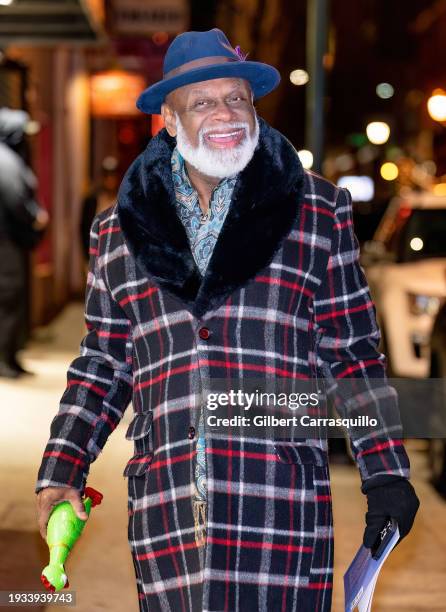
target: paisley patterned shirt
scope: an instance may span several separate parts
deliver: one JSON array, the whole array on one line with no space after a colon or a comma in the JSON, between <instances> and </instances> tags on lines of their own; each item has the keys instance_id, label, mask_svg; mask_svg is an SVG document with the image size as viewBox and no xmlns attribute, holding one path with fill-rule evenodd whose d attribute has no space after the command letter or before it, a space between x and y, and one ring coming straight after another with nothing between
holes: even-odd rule
<instances>
[{"instance_id":1,"label":"paisley patterned shirt","mask_svg":"<svg viewBox=\"0 0 446 612\"><path fill-rule=\"evenodd\" d=\"M237 177L236 175L223 179L213 190L206 219L202 220L202 212L199 202L198 194L191 184L186 169L184 160L175 146L171 160L172 174L176 197L177 213L185 228L193 256L202 275L204 274L228 211ZM206 477L205 444L203 415L201 411L199 423L197 447L197 458L195 478L196 486L196 498L204 501L206 497Z\"/></svg>"}]
</instances>

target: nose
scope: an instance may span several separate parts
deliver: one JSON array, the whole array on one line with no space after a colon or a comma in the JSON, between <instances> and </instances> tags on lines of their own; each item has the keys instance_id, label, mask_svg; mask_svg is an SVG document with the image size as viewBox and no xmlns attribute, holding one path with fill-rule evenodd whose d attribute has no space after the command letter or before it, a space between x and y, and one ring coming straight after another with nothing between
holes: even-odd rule
<instances>
[{"instance_id":1,"label":"nose","mask_svg":"<svg viewBox=\"0 0 446 612\"><path fill-rule=\"evenodd\" d=\"M236 121L237 117L233 109L224 101L219 101L213 111L213 118L219 121L227 122Z\"/></svg>"}]
</instances>

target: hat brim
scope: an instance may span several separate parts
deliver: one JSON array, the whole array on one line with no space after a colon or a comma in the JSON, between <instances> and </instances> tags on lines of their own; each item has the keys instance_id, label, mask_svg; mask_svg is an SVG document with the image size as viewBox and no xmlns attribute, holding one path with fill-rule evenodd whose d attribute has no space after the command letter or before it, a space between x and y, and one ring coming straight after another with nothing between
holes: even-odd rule
<instances>
[{"instance_id":1,"label":"hat brim","mask_svg":"<svg viewBox=\"0 0 446 612\"><path fill-rule=\"evenodd\" d=\"M214 64L194 69L182 74L157 82L142 92L136 103L137 108L147 114L160 114L161 106L168 94L174 90L185 85L203 81L221 78L242 78L248 80L251 86L255 100L275 90L280 81L280 74L276 68L262 62L245 61Z\"/></svg>"}]
</instances>

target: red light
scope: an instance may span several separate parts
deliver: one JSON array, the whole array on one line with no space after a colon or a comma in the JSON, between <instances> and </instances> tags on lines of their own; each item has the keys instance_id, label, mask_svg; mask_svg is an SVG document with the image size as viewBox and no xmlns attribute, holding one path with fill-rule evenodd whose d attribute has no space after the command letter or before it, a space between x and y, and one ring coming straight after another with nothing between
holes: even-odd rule
<instances>
[{"instance_id":1,"label":"red light","mask_svg":"<svg viewBox=\"0 0 446 612\"><path fill-rule=\"evenodd\" d=\"M131 125L125 125L120 128L118 134L118 138L119 142L125 145L129 145L135 142L136 138L136 133L134 127Z\"/></svg>"},{"instance_id":2,"label":"red light","mask_svg":"<svg viewBox=\"0 0 446 612\"><path fill-rule=\"evenodd\" d=\"M161 31L157 32L156 32L152 35L152 39L154 43L158 46L162 46L162 45L166 44L169 38L167 32Z\"/></svg>"},{"instance_id":3,"label":"red light","mask_svg":"<svg viewBox=\"0 0 446 612\"><path fill-rule=\"evenodd\" d=\"M404 219L408 218L411 214L412 213L412 209L409 207L405 206L401 206L399 210L398 216L400 219Z\"/></svg>"}]
</instances>

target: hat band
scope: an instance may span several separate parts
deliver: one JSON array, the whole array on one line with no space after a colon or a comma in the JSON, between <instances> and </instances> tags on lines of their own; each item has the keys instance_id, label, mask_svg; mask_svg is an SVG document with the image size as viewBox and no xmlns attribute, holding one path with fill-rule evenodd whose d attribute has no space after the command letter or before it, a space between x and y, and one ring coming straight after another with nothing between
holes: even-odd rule
<instances>
[{"instance_id":1,"label":"hat band","mask_svg":"<svg viewBox=\"0 0 446 612\"><path fill-rule=\"evenodd\" d=\"M193 69L211 65L220 64L228 62L235 62L240 61L238 57L236 58L231 58L227 56L209 56L187 62L176 68L175 68L164 74L163 78L164 80L178 75L183 74Z\"/></svg>"}]
</instances>

